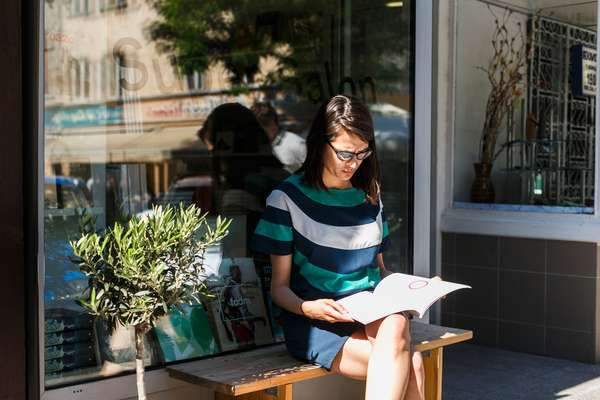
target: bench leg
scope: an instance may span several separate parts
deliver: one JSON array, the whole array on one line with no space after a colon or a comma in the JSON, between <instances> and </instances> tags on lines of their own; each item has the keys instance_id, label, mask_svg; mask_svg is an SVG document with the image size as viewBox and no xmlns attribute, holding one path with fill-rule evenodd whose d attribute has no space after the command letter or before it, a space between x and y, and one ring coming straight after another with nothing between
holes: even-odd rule
<instances>
[{"instance_id":1,"label":"bench leg","mask_svg":"<svg viewBox=\"0 0 600 400\"><path fill-rule=\"evenodd\" d=\"M256 392L246 394L237 396L233 396L226 394L215 392L215 400L292 400L292 384L286 384L267 390L263 390Z\"/></svg>"},{"instance_id":2,"label":"bench leg","mask_svg":"<svg viewBox=\"0 0 600 400\"><path fill-rule=\"evenodd\" d=\"M443 356L443 348L441 347L430 351L429 355L424 355L423 357L425 373L425 400L441 400L442 396L442 378Z\"/></svg>"}]
</instances>

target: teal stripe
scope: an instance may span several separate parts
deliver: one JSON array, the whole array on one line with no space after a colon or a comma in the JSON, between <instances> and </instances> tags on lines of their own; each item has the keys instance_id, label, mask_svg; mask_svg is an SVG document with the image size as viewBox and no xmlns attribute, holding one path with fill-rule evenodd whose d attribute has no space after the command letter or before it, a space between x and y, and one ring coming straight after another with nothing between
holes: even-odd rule
<instances>
[{"instance_id":1,"label":"teal stripe","mask_svg":"<svg viewBox=\"0 0 600 400\"><path fill-rule=\"evenodd\" d=\"M389 234L389 228L388 223L389 222L385 221L383 223L383 238L387 237Z\"/></svg>"},{"instance_id":2,"label":"teal stripe","mask_svg":"<svg viewBox=\"0 0 600 400\"><path fill-rule=\"evenodd\" d=\"M295 264L300 267L299 273L308 281L311 286L323 292L336 293L373 288L381 279L379 267L365 267L364 269L348 274L339 274L319 267L309 262L307 258L301 253L296 250L293 259Z\"/></svg>"},{"instance_id":3,"label":"teal stripe","mask_svg":"<svg viewBox=\"0 0 600 400\"><path fill-rule=\"evenodd\" d=\"M293 236L291 227L283 225L277 224L261 219L258 224L256 228L255 233L277 240L282 241L293 241Z\"/></svg>"},{"instance_id":4,"label":"teal stripe","mask_svg":"<svg viewBox=\"0 0 600 400\"><path fill-rule=\"evenodd\" d=\"M335 189L321 190L307 186L301 182L302 176L301 174L291 176L287 179L290 183L294 184L302 193L312 200L321 204L332 206L352 207L357 206L365 202L366 197L364 191L356 188L340 189Z\"/></svg>"}]
</instances>

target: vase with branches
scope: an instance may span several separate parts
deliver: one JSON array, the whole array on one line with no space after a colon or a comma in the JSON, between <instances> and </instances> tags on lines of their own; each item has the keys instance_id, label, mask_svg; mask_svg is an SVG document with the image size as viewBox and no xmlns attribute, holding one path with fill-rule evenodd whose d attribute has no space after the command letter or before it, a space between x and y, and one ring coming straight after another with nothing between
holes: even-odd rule
<instances>
[{"instance_id":1,"label":"vase with branches","mask_svg":"<svg viewBox=\"0 0 600 400\"><path fill-rule=\"evenodd\" d=\"M487 65L476 67L486 74L490 87L486 105L484 119L479 146L478 160L474 165L476 176L471 191L471 200L477 202L493 202L495 197L493 186L491 182L491 173L494 162L502 150L496 152L496 146L500 132L513 103L521 97L522 93L523 78L528 59L529 43L521 22L516 22L514 29L509 29L512 13L508 8L499 17L489 6L488 8L494 17L494 28L491 41L492 49L492 54Z\"/></svg>"}]
</instances>

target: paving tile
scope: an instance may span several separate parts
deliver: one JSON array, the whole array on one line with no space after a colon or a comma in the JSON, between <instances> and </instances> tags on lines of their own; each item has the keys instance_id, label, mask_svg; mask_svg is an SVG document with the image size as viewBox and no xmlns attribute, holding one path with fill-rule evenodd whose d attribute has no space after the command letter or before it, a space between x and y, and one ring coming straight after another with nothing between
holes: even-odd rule
<instances>
[{"instance_id":1,"label":"paving tile","mask_svg":"<svg viewBox=\"0 0 600 400\"><path fill-rule=\"evenodd\" d=\"M600 365L583 363L510 351L467 343L463 343L445 348L444 358L443 399L514 400L596 400L600 399Z\"/></svg>"}]
</instances>

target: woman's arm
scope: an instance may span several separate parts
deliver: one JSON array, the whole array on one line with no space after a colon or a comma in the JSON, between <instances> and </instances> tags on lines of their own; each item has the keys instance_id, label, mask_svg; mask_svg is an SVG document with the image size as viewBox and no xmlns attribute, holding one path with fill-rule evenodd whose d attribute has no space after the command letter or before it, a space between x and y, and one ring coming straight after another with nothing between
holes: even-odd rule
<instances>
[{"instance_id":1,"label":"woman's arm","mask_svg":"<svg viewBox=\"0 0 600 400\"><path fill-rule=\"evenodd\" d=\"M379 266L381 278L384 278L393 273L392 272L392 271L387 270L384 264L383 257L383 253L378 253L376 257L377 265Z\"/></svg>"},{"instance_id":2,"label":"woman's arm","mask_svg":"<svg viewBox=\"0 0 600 400\"><path fill-rule=\"evenodd\" d=\"M306 316L313 319L318 319L330 322L352 322L353 319L347 316L343 307L331 299L321 299L313 301L305 301L297 296L290 288L290 280L292 264L292 255L279 256L277 255L271 255L272 270L271 289L271 295L273 300L276 304L284 309L293 313Z\"/></svg>"},{"instance_id":3,"label":"woman's arm","mask_svg":"<svg viewBox=\"0 0 600 400\"><path fill-rule=\"evenodd\" d=\"M271 297L276 304L284 309L297 314L303 315L302 306L303 301L289 288L291 272L292 260L292 255L279 256L275 255L271 255L272 270L271 289Z\"/></svg>"}]
</instances>

